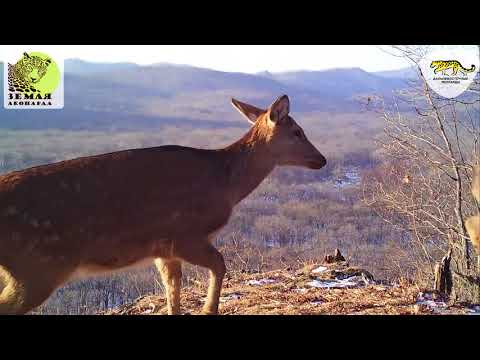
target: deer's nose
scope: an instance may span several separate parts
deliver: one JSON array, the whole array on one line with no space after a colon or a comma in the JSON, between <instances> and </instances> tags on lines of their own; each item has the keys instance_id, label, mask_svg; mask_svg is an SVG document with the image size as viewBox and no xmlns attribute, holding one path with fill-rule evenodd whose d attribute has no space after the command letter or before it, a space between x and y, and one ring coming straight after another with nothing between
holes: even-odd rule
<instances>
[{"instance_id":1,"label":"deer's nose","mask_svg":"<svg viewBox=\"0 0 480 360\"><path fill-rule=\"evenodd\" d=\"M325 157L322 154L318 153L315 157L311 158L307 161L307 166L311 169L318 169L322 168L326 165L327 161Z\"/></svg>"},{"instance_id":2,"label":"deer's nose","mask_svg":"<svg viewBox=\"0 0 480 360\"><path fill-rule=\"evenodd\" d=\"M327 161L325 157L321 154L319 154L319 159L322 164L322 168L323 167L327 164Z\"/></svg>"}]
</instances>

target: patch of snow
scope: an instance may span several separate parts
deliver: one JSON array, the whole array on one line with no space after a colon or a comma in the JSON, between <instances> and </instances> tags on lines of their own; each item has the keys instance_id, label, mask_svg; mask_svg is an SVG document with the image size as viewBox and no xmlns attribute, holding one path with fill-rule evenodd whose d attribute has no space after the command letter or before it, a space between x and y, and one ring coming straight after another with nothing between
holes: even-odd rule
<instances>
[{"instance_id":1,"label":"patch of snow","mask_svg":"<svg viewBox=\"0 0 480 360\"><path fill-rule=\"evenodd\" d=\"M254 280L250 280L246 281L247 286L248 285L252 285L256 286L257 285L261 285L270 284L276 282L276 280L272 279L264 278L266 279Z\"/></svg>"},{"instance_id":2,"label":"patch of snow","mask_svg":"<svg viewBox=\"0 0 480 360\"><path fill-rule=\"evenodd\" d=\"M443 314L449 314L449 305L442 301L435 301L433 294L420 292L417 297L416 304L426 306L431 309L434 313ZM472 315L480 315L480 305L475 305L461 308L464 313Z\"/></svg>"},{"instance_id":3,"label":"patch of snow","mask_svg":"<svg viewBox=\"0 0 480 360\"><path fill-rule=\"evenodd\" d=\"M358 168L354 167L350 167L352 168L347 169L344 174L342 178L335 179L334 182L334 186L337 188L342 188L348 186L354 185L358 185L360 183L361 179L358 169Z\"/></svg>"},{"instance_id":4,"label":"patch of snow","mask_svg":"<svg viewBox=\"0 0 480 360\"><path fill-rule=\"evenodd\" d=\"M238 293L234 293L221 297L220 298L220 302L224 303L225 302L233 300L237 300L241 298L241 295Z\"/></svg>"},{"instance_id":5,"label":"patch of snow","mask_svg":"<svg viewBox=\"0 0 480 360\"><path fill-rule=\"evenodd\" d=\"M142 314L149 314L154 312L156 307L155 304L151 303L149 305L150 308L146 309L147 310L144 310Z\"/></svg>"},{"instance_id":6,"label":"patch of snow","mask_svg":"<svg viewBox=\"0 0 480 360\"><path fill-rule=\"evenodd\" d=\"M267 194L262 194L261 197L264 201L274 203L278 203L279 201L279 197L277 195Z\"/></svg>"},{"instance_id":7,"label":"patch of snow","mask_svg":"<svg viewBox=\"0 0 480 360\"><path fill-rule=\"evenodd\" d=\"M266 241L266 247L268 248L272 248L276 247L276 246L278 242L274 240L273 240L270 239Z\"/></svg>"},{"instance_id":8,"label":"patch of snow","mask_svg":"<svg viewBox=\"0 0 480 360\"><path fill-rule=\"evenodd\" d=\"M366 284L364 285L376 284L375 280L373 280L369 278L363 273L362 272L361 278L362 276L363 282Z\"/></svg>"},{"instance_id":9,"label":"patch of snow","mask_svg":"<svg viewBox=\"0 0 480 360\"><path fill-rule=\"evenodd\" d=\"M448 305L444 302L438 302L431 300L425 300L423 301L417 301L417 303L415 304L421 305L425 305L435 310L436 308L440 309L448 307L446 306Z\"/></svg>"},{"instance_id":10,"label":"patch of snow","mask_svg":"<svg viewBox=\"0 0 480 360\"><path fill-rule=\"evenodd\" d=\"M430 300L434 300L434 297L432 293L429 293L419 292L417 297L417 301L423 301Z\"/></svg>"},{"instance_id":11,"label":"patch of snow","mask_svg":"<svg viewBox=\"0 0 480 360\"><path fill-rule=\"evenodd\" d=\"M310 304L315 305L319 305L323 304L323 301L317 300L318 301L314 301L310 302Z\"/></svg>"},{"instance_id":12,"label":"patch of snow","mask_svg":"<svg viewBox=\"0 0 480 360\"><path fill-rule=\"evenodd\" d=\"M447 311L448 306L445 302L441 301L436 301L434 298L433 294L420 292L417 297L416 305L422 305L426 306L432 310L437 313L441 313L445 312L446 309Z\"/></svg>"},{"instance_id":13,"label":"patch of snow","mask_svg":"<svg viewBox=\"0 0 480 360\"><path fill-rule=\"evenodd\" d=\"M322 280L316 279L305 284L308 286L319 288L343 288L356 287L365 285L364 279L360 276L354 276L347 278L343 279L327 280Z\"/></svg>"},{"instance_id":14,"label":"patch of snow","mask_svg":"<svg viewBox=\"0 0 480 360\"><path fill-rule=\"evenodd\" d=\"M320 273L325 271L329 269L328 268L324 266L319 266L319 267L311 271L313 273Z\"/></svg>"},{"instance_id":15,"label":"patch of snow","mask_svg":"<svg viewBox=\"0 0 480 360\"><path fill-rule=\"evenodd\" d=\"M309 292L308 291L308 289L304 288L297 288L293 289L294 292L303 293Z\"/></svg>"},{"instance_id":16,"label":"patch of snow","mask_svg":"<svg viewBox=\"0 0 480 360\"><path fill-rule=\"evenodd\" d=\"M465 309L469 314L476 315L480 315L480 305L475 305L470 307L469 307Z\"/></svg>"}]
</instances>

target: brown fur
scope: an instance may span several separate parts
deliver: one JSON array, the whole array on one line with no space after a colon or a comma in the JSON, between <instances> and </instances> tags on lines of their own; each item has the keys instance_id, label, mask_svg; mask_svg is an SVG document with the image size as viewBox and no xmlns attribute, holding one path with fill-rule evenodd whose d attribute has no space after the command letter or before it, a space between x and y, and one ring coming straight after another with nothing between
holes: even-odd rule
<instances>
[{"instance_id":1,"label":"brown fur","mask_svg":"<svg viewBox=\"0 0 480 360\"><path fill-rule=\"evenodd\" d=\"M471 241L478 254L480 255L480 214L471 217L466 220L465 225ZM477 165L474 169L474 173L472 185L472 193L477 202L480 203L480 166Z\"/></svg>"},{"instance_id":2,"label":"brown fur","mask_svg":"<svg viewBox=\"0 0 480 360\"><path fill-rule=\"evenodd\" d=\"M25 313L42 304L54 290L70 280L115 271L154 260L166 289L169 314L179 314L180 308L181 261L185 261L210 269L210 283L204 311L209 314L217 313L222 282L226 269L222 255L211 244L215 233L227 223L235 205L255 189L266 176L278 165L297 165L319 170L327 161L307 139L302 130L289 115L289 98L284 95L275 101L267 111L234 100L232 104L254 124L244 137L228 147L217 150L207 150L176 146L167 146L129 150L71 160L10 173L0 177L0 314Z\"/></svg>"}]
</instances>

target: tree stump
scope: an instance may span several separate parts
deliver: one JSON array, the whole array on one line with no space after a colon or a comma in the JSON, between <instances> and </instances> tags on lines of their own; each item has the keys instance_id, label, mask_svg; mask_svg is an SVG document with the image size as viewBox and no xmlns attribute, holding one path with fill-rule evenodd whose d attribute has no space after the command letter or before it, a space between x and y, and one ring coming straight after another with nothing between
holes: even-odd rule
<instances>
[{"instance_id":1,"label":"tree stump","mask_svg":"<svg viewBox=\"0 0 480 360\"><path fill-rule=\"evenodd\" d=\"M335 251L334 255L325 255L324 259L324 263L330 264L333 263L341 262L346 261L344 257L341 253L339 249L337 248Z\"/></svg>"},{"instance_id":2,"label":"tree stump","mask_svg":"<svg viewBox=\"0 0 480 360\"><path fill-rule=\"evenodd\" d=\"M434 289L439 293L446 296L450 295L452 287L452 279L450 270L451 252L450 250L445 257L443 257L440 263L437 263L435 267L435 272Z\"/></svg>"}]
</instances>

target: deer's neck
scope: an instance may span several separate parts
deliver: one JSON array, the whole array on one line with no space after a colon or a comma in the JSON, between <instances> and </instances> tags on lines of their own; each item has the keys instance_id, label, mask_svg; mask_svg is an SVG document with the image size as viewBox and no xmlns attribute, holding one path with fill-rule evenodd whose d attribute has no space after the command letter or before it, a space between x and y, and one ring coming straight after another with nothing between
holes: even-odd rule
<instances>
[{"instance_id":1,"label":"deer's neck","mask_svg":"<svg viewBox=\"0 0 480 360\"><path fill-rule=\"evenodd\" d=\"M223 150L226 160L228 192L230 198L235 205L251 193L269 174L275 168L275 162L268 150L265 137L260 132L261 130L254 127L241 139Z\"/></svg>"}]
</instances>

